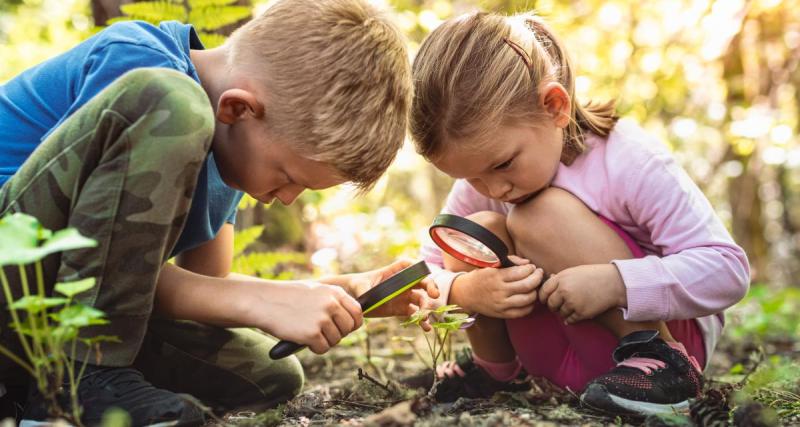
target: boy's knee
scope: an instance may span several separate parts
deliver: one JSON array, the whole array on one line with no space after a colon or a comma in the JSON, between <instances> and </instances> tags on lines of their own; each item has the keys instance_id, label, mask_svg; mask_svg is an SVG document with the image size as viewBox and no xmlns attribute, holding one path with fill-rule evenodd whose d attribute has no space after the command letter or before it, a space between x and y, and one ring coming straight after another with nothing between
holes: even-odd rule
<instances>
[{"instance_id":1,"label":"boy's knee","mask_svg":"<svg viewBox=\"0 0 800 427\"><path fill-rule=\"evenodd\" d=\"M534 198L524 203L514 206L508 216L507 223L508 231L514 241L527 242L539 242L546 243L572 222L579 221L581 216L592 213L577 197L565 190L559 188L551 187L546 189Z\"/></svg>"},{"instance_id":2,"label":"boy's knee","mask_svg":"<svg viewBox=\"0 0 800 427\"><path fill-rule=\"evenodd\" d=\"M301 391L303 387L305 378L302 366L296 356L291 356L272 363L276 364L275 369L276 375L263 380L270 382L262 386L273 388L274 394L280 400L288 400L298 395Z\"/></svg>"}]
</instances>

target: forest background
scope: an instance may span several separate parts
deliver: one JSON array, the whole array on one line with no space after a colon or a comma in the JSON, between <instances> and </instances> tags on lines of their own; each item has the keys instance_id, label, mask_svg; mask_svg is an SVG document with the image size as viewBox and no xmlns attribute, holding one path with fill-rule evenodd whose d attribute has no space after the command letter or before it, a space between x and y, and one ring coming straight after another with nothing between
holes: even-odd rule
<instances>
[{"instance_id":1,"label":"forest background","mask_svg":"<svg viewBox=\"0 0 800 427\"><path fill-rule=\"evenodd\" d=\"M643 2L612 0L474 0L382 0L394 10L395 20L407 36L412 59L422 39L444 19L478 8L509 13L534 9L563 37L577 70L576 90L579 101L617 99L619 115L636 120L667 143L680 163L705 193L739 244L745 248L752 267L753 287L747 299L732 310L727 343L754 351L766 345L785 362L800 359L800 240L800 70L800 0L650 0ZM399 257L418 258L420 244L427 239L427 227L441 208L452 182L425 162L408 142L388 172L369 193L357 198L350 187L305 192L293 206L263 205L245 197L237 219L237 271L269 278L302 278L320 274L360 271L386 264ZM133 18L154 21L175 19L194 24L208 48L220 44L234 28L269 6L269 0L179 0L151 2L124 0L0 0L0 84L27 68L64 51L115 20ZM727 374L740 374L748 368L733 359L724 364Z\"/></svg>"}]
</instances>

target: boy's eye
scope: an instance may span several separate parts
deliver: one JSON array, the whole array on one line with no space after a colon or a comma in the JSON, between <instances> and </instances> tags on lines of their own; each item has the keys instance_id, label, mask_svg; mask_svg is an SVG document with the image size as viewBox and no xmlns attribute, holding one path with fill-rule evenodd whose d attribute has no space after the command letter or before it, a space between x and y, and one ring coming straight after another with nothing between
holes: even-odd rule
<instances>
[{"instance_id":1,"label":"boy's eye","mask_svg":"<svg viewBox=\"0 0 800 427\"><path fill-rule=\"evenodd\" d=\"M508 168L511 164L513 160L513 158L510 159L494 167L496 168L493 169L498 170L503 170Z\"/></svg>"}]
</instances>

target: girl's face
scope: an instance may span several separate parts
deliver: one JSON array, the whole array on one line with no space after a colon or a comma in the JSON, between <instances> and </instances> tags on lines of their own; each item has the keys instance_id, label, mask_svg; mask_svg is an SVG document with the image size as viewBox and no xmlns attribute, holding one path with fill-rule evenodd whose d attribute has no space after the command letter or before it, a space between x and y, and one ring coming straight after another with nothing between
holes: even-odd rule
<instances>
[{"instance_id":1,"label":"girl's face","mask_svg":"<svg viewBox=\"0 0 800 427\"><path fill-rule=\"evenodd\" d=\"M489 137L481 141L445 141L445 152L438 156L433 162L436 167L453 178L466 179L478 192L487 197L505 202L517 204L528 200L551 184L560 162L563 146L563 130L558 121L545 119L535 125L503 125Z\"/></svg>"}]
</instances>

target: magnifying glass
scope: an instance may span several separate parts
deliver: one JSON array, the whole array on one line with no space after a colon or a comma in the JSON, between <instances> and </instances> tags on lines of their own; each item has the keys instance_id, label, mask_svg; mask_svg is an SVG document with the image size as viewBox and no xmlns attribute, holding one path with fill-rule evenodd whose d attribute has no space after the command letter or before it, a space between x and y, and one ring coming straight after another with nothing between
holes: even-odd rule
<instances>
[{"instance_id":1,"label":"magnifying glass","mask_svg":"<svg viewBox=\"0 0 800 427\"><path fill-rule=\"evenodd\" d=\"M375 286L357 298L363 313L365 315L381 306L414 286L431 273L424 261L421 261L404 269ZM269 355L271 359L275 360L284 358L302 349L307 346L289 341L282 340L271 349Z\"/></svg>"},{"instance_id":2,"label":"magnifying glass","mask_svg":"<svg viewBox=\"0 0 800 427\"><path fill-rule=\"evenodd\" d=\"M480 268L492 267L497 268L511 267L515 265L508 258L508 248L502 240L486 228L468 219L456 215L446 214L440 214L435 219L429 230L430 235L435 244L448 254L461 261Z\"/></svg>"}]
</instances>

